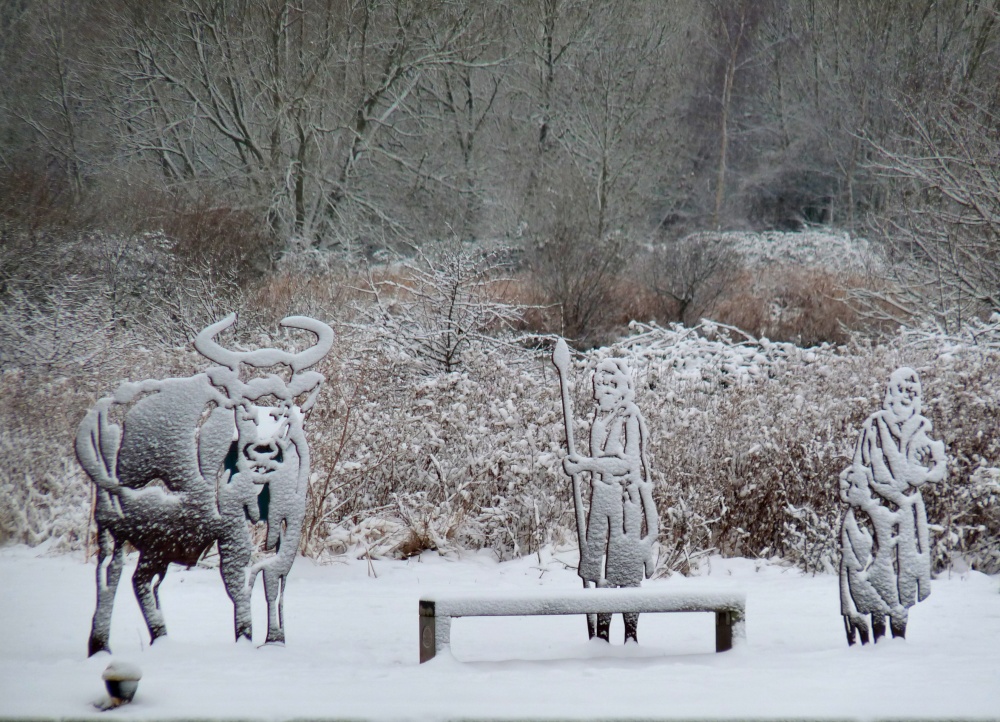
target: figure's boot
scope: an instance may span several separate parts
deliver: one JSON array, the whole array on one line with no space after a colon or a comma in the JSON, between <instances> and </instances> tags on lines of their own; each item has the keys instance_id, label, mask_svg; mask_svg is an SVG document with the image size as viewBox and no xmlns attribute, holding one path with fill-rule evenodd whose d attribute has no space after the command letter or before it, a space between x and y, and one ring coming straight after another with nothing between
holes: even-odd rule
<instances>
[{"instance_id":1,"label":"figure's boot","mask_svg":"<svg viewBox=\"0 0 1000 722\"><path fill-rule=\"evenodd\" d=\"M906 618L900 619L894 617L890 617L890 625L892 637L897 638L905 639L905 634L907 622Z\"/></svg>"},{"instance_id":2,"label":"figure's boot","mask_svg":"<svg viewBox=\"0 0 1000 722\"><path fill-rule=\"evenodd\" d=\"M845 615L843 618L847 641L849 646L853 646L856 642L856 630L855 625L851 622L850 618Z\"/></svg>"},{"instance_id":3,"label":"figure's boot","mask_svg":"<svg viewBox=\"0 0 1000 722\"><path fill-rule=\"evenodd\" d=\"M625 631L624 635L626 644L630 640L637 643L637 627L639 615L638 613L623 613Z\"/></svg>"},{"instance_id":4,"label":"figure's boot","mask_svg":"<svg viewBox=\"0 0 1000 722\"><path fill-rule=\"evenodd\" d=\"M849 645L854 645L859 637L862 645L869 643L869 629L866 621L859 622L845 615L844 620L845 628L847 639Z\"/></svg>"},{"instance_id":5,"label":"figure's boot","mask_svg":"<svg viewBox=\"0 0 1000 722\"><path fill-rule=\"evenodd\" d=\"M609 642L609 635L611 619L611 614L599 614L597 617L597 629L596 636L606 642Z\"/></svg>"},{"instance_id":6,"label":"figure's boot","mask_svg":"<svg viewBox=\"0 0 1000 722\"><path fill-rule=\"evenodd\" d=\"M878 615L872 614L872 628L873 640L877 643L879 639L884 638L886 630L885 619L883 615Z\"/></svg>"}]
</instances>

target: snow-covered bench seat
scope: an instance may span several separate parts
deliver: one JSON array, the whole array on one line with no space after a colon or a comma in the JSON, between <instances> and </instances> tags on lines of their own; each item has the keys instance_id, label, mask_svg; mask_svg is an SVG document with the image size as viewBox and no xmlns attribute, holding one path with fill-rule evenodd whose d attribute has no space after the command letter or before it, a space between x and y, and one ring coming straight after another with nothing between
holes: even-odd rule
<instances>
[{"instance_id":1,"label":"snow-covered bench seat","mask_svg":"<svg viewBox=\"0 0 1000 722\"><path fill-rule=\"evenodd\" d=\"M615 613L714 612L716 620L716 652L730 650L734 644L745 641L745 594L741 592L691 591L622 588L582 589L558 591L536 591L525 593L472 593L423 596L419 601L419 627L420 663L426 662L450 644L451 620L456 617L479 616L522 616Z\"/></svg>"}]
</instances>

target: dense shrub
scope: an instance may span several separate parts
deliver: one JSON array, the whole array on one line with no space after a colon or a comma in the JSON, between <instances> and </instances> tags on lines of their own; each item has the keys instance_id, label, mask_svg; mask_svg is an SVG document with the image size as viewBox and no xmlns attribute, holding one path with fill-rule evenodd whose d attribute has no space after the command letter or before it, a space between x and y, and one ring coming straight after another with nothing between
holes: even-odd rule
<instances>
[{"instance_id":1,"label":"dense shrub","mask_svg":"<svg viewBox=\"0 0 1000 722\"><path fill-rule=\"evenodd\" d=\"M1000 389L1000 318L953 338L927 330L906 330L877 343L858 340L809 348L760 339L727 326L705 322L693 327L633 323L631 333L617 343L576 355L573 370L576 438L585 439L592 410L590 374L602 357L628 356L637 375L637 400L648 421L654 491L661 517L659 572L687 571L708 553L780 558L809 571L831 570L837 563L836 535L843 508L837 496L838 481L865 416L879 408L889 373L902 364L917 368L924 386L924 411L948 446L949 479L924 491L933 528L935 569L970 567L1000 572ZM570 482L560 469L565 446L558 382L541 337L471 338L450 373L432 369L398 324L367 321L357 309L366 299L349 277L327 268L312 274L283 272L250 293L254 306L242 314L235 346L292 345L302 341L277 329L276 320L290 312L312 313L336 326L337 345L319 367L328 380L307 425L312 452L312 476L302 551L318 559L340 554L406 555L429 549L492 548L500 558L534 552L544 544L576 543ZM62 549L87 548L91 489L71 454L75 429L87 407L126 378L136 379L188 374L208 366L176 334L173 346L149 336L94 350L93 363L6 365L0 384L0 540L37 544L50 541Z\"/></svg>"}]
</instances>

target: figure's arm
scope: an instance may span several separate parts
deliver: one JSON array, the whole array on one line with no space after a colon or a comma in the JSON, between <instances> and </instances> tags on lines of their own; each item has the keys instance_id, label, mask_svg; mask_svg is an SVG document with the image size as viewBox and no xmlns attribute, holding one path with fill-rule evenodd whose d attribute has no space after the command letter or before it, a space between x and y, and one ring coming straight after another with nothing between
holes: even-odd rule
<instances>
[{"instance_id":1,"label":"figure's arm","mask_svg":"<svg viewBox=\"0 0 1000 722\"><path fill-rule=\"evenodd\" d=\"M563 467L567 474L574 475L583 471L589 471L595 473L616 476L626 475L630 468L629 462L624 455L614 455L598 457L582 457L578 455L569 455L563 461Z\"/></svg>"},{"instance_id":2,"label":"figure's arm","mask_svg":"<svg viewBox=\"0 0 1000 722\"><path fill-rule=\"evenodd\" d=\"M630 413L624 418L623 429L625 443L622 452L598 456L585 456L571 455L564 459L564 469L568 474L573 475L582 471L588 471L598 474L614 476L623 476L634 470L639 470L641 466L641 433L638 419L635 413Z\"/></svg>"},{"instance_id":3,"label":"figure's arm","mask_svg":"<svg viewBox=\"0 0 1000 722\"><path fill-rule=\"evenodd\" d=\"M933 464L926 474L926 481L934 483L944 479L947 472L947 459L944 450L944 442L940 440L932 440L929 444Z\"/></svg>"},{"instance_id":4,"label":"figure's arm","mask_svg":"<svg viewBox=\"0 0 1000 722\"><path fill-rule=\"evenodd\" d=\"M894 481L903 481L908 474L908 461L902 436L905 432L900 428L901 438L897 439L893 434L888 423L884 422L877 423L882 460L887 467L888 473Z\"/></svg>"},{"instance_id":5,"label":"figure's arm","mask_svg":"<svg viewBox=\"0 0 1000 722\"><path fill-rule=\"evenodd\" d=\"M947 472L947 458L945 454L943 441L930 439L926 432L932 427L928 419L915 435L913 443L916 454L916 466L919 473L913 476L917 477L910 481L911 485L915 487L921 486L926 482L935 483L944 479Z\"/></svg>"},{"instance_id":6,"label":"figure's arm","mask_svg":"<svg viewBox=\"0 0 1000 722\"><path fill-rule=\"evenodd\" d=\"M652 495L652 483L646 481L638 483L640 499L643 509L646 523L647 533L641 540L645 543L651 545L656 541L659 531L659 522L658 513Z\"/></svg>"},{"instance_id":7,"label":"figure's arm","mask_svg":"<svg viewBox=\"0 0 1000 722\"><path fill-rule=\"evenodd\" d=\"M907 486L905 478L901 479L897 474L906 473L899 470L899 461L893 462L892 458L901 457L894 439L886 428L886 423L878 415L882 412L877 412L866 422L863 442L868 463L871 473L870 486L881 497L898 504L903 502L902 494ZM889 458L889 454L895 454L895 457ZM895 462L897 468L892 468Z\"/></svg>"}]
</instances>

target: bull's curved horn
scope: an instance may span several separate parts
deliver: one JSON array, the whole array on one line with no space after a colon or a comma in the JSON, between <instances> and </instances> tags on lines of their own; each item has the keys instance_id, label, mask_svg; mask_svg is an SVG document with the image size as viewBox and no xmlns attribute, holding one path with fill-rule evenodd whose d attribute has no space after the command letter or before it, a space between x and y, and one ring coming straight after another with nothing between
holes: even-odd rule
<instances>
[{"instance_id":1,"label":"bull's curved horn","mask_svg":"<svg viewBox=\"0 0 1000 722\"><path fill-rule=\"evenodd\" d=\"M334 341L334 333L331 327L321 321L305 316L290 316L285 318L280 322L282 326L309 331L316 335L318 339L314 345L298 353L293 355L289 363L294 372L309 368L321 360L332 348Z\"/></svg>"},{"instance_id":2,"label":"bull's curved horn","mask_svg":"<svg viewBox=\"0 0 1000 722\"><path fill-rule=\"evenodd\" d=\"M245 354L226 349L215 342L214 337L234 324L237 317L235 313L231 313L223 319L207 327L198 334L194 341L195 348L204 356L212 361L228 367L236 372Z\"/></svg>"},{"instance_id":3,"label":"bull's curved horn","mask_svg":"<svg viewBox=\"0 0 1000 722\"><path fill-rule=\"evenodd\" d=\"M233 325L236 319L235 313L201 331L194 341L197 350L211 360L237 371L241 362L259 368L282 364L290 366L295 373L315 364L327 354L332 347L334 340L334 331L324 323L306 316L288 316L280 322L282 326L310 331L318 337L316 344L298 353L290 353L282 350L266 348L248 352L237 352L226 349L215 342L214 338L217 334Z\"/></svg>"}]
</instances>

